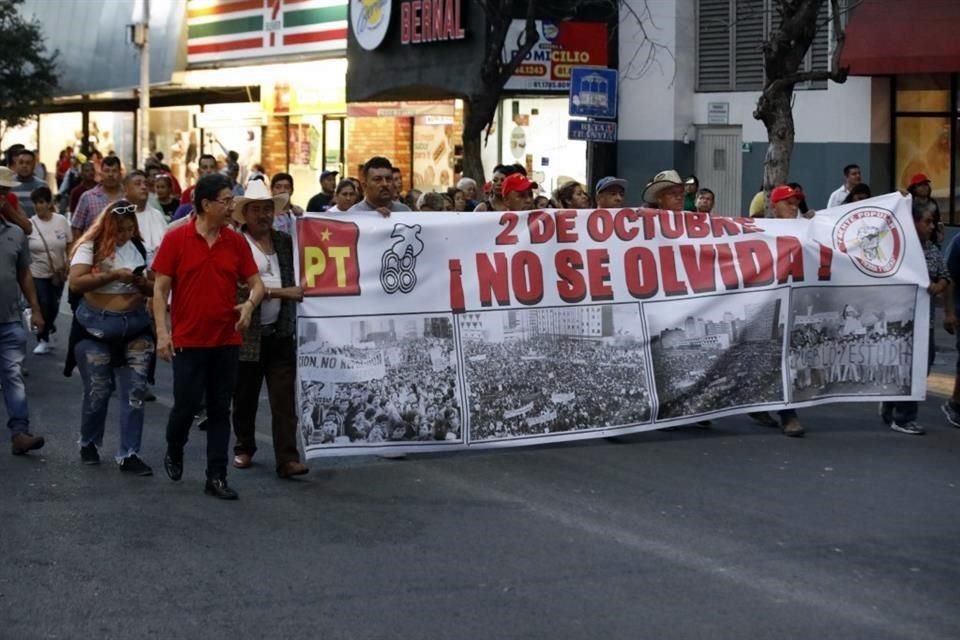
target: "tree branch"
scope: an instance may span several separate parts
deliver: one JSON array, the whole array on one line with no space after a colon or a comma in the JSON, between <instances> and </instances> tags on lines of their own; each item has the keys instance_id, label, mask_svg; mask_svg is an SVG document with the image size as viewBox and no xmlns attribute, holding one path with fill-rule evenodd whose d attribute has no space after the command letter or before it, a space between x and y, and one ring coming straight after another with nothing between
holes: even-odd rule
<instances>
[{"instance_id":1,"label":"tree branch","mask_svg":"<svg viewBox=\"0 0 960 640\"><path fill-rule=\"evenodd\" d=\"M644 76L654 64L659 64L658 53L662 51L669 55L674 64L674 74L670 82L671 87L676 77L676 60L673 52L670 47L665 45L650 37L647 27L647 21L653 29L657 29L649 7L648 0L643 0L643 11L639 13L630 3L624 0L620 0L620 6L624 9L626 14L633 17L642 36L641 40L629 61L624 67L625 71L624 76L629 79L636 79ZM643 59L639 64L639 70L634 71L638 61L644 52Z\"/></svg>"},{"instance_id":2,"label":"tree branch","mask_svg":"<svg viewBox=\"0 0 960 640\"><path fill-rule=\"evenodd\" d=\"M539 35L536 28L536 4L535 0L528 0L525 27L524 31L517 41L518 49L509 61L501 67L498 79L501 88L507 83L517 69L539 40Z\"/></svg>"}]
</instances>

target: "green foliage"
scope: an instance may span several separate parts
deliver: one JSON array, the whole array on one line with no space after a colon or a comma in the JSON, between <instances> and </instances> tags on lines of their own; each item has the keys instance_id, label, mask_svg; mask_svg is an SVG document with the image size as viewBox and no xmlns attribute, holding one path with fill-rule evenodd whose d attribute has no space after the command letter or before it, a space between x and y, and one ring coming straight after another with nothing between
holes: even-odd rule
<instances>
[{"instance_id":1,"label":"green foliage","mask_svg":"<svg viewBox=\"0 0 960 640\"><path fill-rule=\"evenodd\" d=\"M21 125L29 118L36 115L38 106L51 98L58 84L56 68L57 52L47 53L41 26L37 20L27 21L21 16L17 7L23 0L0 0L0 119L7 128Z\"/></svg>"}]
</instances>

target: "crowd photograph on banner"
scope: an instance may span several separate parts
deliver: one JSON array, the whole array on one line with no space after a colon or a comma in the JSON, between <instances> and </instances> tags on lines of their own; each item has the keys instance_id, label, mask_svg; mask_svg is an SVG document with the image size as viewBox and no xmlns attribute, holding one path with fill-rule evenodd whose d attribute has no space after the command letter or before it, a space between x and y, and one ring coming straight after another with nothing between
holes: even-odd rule
<instances>
[{"instance_id":1,"label":"crowd photograph on banner","mask_svg":"<svg viewBox=\"0 0 960 640\"><path fill-rule=\"evenodd\" d=\"M916 286L903 285L866 287L812 287L795 289L792 293L789 353L791 400L795 402L837 395L911 395L912 384L914 315L916 308Z\"/></svg>"},{"instance_id":2,"label":"crowd photograph on banner","mask_svg":"<svg viewBox=\"0 0 960 640\"><path fill-rule=\"evenodd\" d=\"M680 301L645 303L644 310L649 330L654 377L659 409L657 419L662 420L705 414L740 406L750 406L784 401L783 348L787 291L781 290L725 294Z\"/></svg>"},{"instance_id":3,"label":"crowd photograph on banner","mask_svg":"<svg viewBox=\"0 0 960 640\"><path fill-rule=\"evenodd\" d=\"M642 324L637 303L578 307L511 310L466 313L458 316L468 394L471 442L563 433L580 430L625 426L649 422L652 408Z\"/></svg>"},{"instance_id":4,"label":"crowd photograph on banner","mask_svg":"<svg viewBox=\"0 0 960 640\"><path fill-rule=\"evenodd\" d=\"M458 442L462 440L460 397L452 320L447 316L410 315L363 318L312 319L300 317L298 331L299 349L298 362L301 429L306 448L337 446L380 446L404 442Z\"/></svg>"}]
</instances>

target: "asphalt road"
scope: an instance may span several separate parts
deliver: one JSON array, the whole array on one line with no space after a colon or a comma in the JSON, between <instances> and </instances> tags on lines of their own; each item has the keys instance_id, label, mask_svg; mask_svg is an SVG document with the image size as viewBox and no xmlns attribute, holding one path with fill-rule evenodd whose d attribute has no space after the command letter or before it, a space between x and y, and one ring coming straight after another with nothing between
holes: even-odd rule
<instances>
[{"instance_id":1,"label":"asphalt road","mask_svg":"<svg viewBox=\"0 0 960 640\"><path fill-rule=\"evenodd\" d=\"M878 425L875 405L838 405L801 412L809 435L793 440L739 418L720 419L711 430L690 429L632 435L624 445L601 441L508 451L410 457L402 462L363 458L313 462L311 475L296 481L280 481L273 472L264 405L257 466L229 475L241 498L232 504L203 496L203 436L196 433L188 446L184 482L173 484L162 474L163 431L170 398L169 370L161 366L160 403L149 405L143 455L158 474L151 478L127 478L112 464L83 467L76 446L81 381L60 376L60 357L30 358L28 385L36 431L49 439L41 455L17 458L0 451L0 638L368 638L401 639L573 638L960 638L960 431L944 424L933 395L920 412L929 434L921 438L897 434ZM951 381L953 354L941 352L933 388L945 389ZM117 426L112 412L105 444L108 451L116 444Z\"/></svg>"}]
</instances>

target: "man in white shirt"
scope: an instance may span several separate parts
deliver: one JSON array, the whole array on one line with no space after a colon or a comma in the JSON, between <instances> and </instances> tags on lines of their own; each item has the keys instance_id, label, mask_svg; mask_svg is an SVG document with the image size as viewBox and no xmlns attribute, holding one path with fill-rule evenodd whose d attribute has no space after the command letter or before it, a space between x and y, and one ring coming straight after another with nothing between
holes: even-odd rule
<instances>
[{"instance_id":1,"label":"man in white shirt","mask_svg":"<svg viewBox=\"0 0 960 640\"><path fill-rule=\"evenodd\" d=\"M150 264L160 245L167 228L167 224L162 211L151 206L148 202L149 190L147 177L144 172L136 170L130 172L124 179L123 183L126 199L137 206L136 215L139 229L147 255L147 264Z\"/></svg>"},{"instance_id":2,"label":"man in white shirt","mask_svg":"<svg viewBox=\"0 0 960 640\"><path fill-rule=\"evenodd\" d=\"M844 167L844 184L830 195L826 208L831 208L841 205L852 188L862 182L862 172L860 167L855 164L851 164Z\"/></svg>"}]
</instances>

